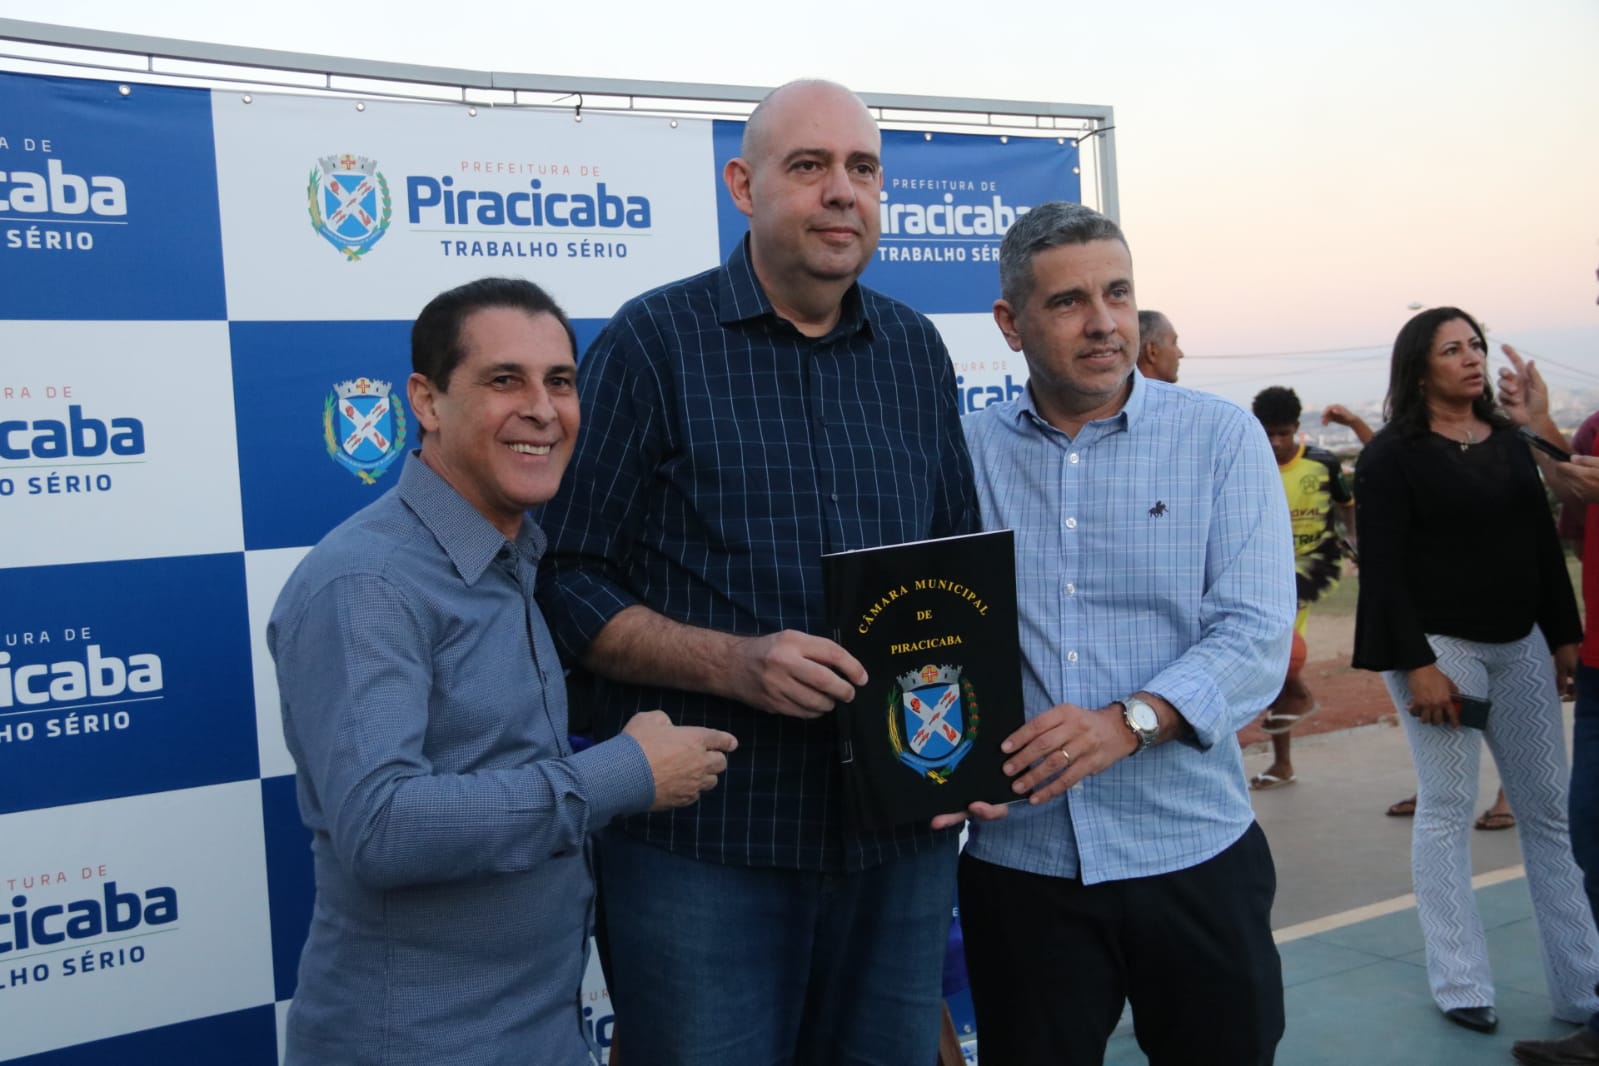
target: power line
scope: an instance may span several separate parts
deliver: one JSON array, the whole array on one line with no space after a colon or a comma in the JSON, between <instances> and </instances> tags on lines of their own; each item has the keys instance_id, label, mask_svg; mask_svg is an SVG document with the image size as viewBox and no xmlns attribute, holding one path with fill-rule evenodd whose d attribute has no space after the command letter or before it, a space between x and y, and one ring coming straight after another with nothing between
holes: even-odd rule
<instances>
[{"instance_id":1,"label":"power line","mask_svg":"<svg viewBox=\"0 0 1599 1066\"><path fill-rule=\"evenodd\" d=\"M1345 361L1349 363L1364 362L1388 358L1391 351L1391 343L1381 343L1327 348L1251 353L1185 354L1184 361L1223 361L1266 360L1323 356L1359 352L1370 352L1373 354L1356 356ZM1549 357L1512 345L1526 358L1535 360L1546 366L1556 367L1585 381L1599 384L1599 372ZM1502 337L1489 332L1489 340L1495 343L1505 343ZM1289 372L1295 375L1310 371L1311 367Z\"/></svg>"},{"instance_id":2,"label":"power line","mask_svg":"<svg viewBox=\"0 0 1599 1066\"><path fill-rule=\"evenodd\" d=\"M1546 365L1558 367L1570 373L1578 375L1595 383L1599 383L1599 374L1587 368L1575 366L1524 349L1518 345L1512 345L1523 358L1534 360Z\"/></svg>"},{"instance_id":3,"label":"power line","mask_svg":"<svg viewBox=\"0 0 1599 1066\"><path fill-rule=\"evenodd\" d=\"M1377 358L1386 357L1391 344L1369 344L1332 348L1254 353L1228 353L1204 355L1196 354L1185 354L1183 359L1210 360L1270 359L1275 358L1339 354L1349 352L1382 349L1375 355L1361 358Z\"/></svg>"}]
</instances>

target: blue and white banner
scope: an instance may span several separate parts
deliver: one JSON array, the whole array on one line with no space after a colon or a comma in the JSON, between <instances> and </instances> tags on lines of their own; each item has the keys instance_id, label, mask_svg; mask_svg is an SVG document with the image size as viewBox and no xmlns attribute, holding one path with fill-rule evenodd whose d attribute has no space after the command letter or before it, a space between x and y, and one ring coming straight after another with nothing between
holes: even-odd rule
<instances>
[{"instance_id":1,"label":"blue and white banner","mask_svg":"<svg viewBox=\"0 0 1599 1066\"><path fill-rule=\"evenodd\" d=\"M221 322L37 322L0 320L0 526L23 534L6 538L4 565L16 566L241 551L238 462L226 325Z\"/></svg>"},{"instance_id":2,"label":"blue and white banner","mask_svg":"<svg viewBox=\"0 0 1599 1066\"><path fill-rule=\"evenodd\" d=\"M1013 398L1021 394L1028 378L1026 362L1021 353L1010 350L990 311L982 314L933 314L929 316L939 331L949 351L955 369L960 411L964 415L973 413L993 403Z\"/></svg>"},{"instance_id":3,"label":"blue and white banner","mask_svg":"<svg viewBox=\"0 0 1599 1066\"><path fill-rule=\"evenodd\" d=\"M259 770L250 668L243 555L234 553L163 559L0 570L0 782L0 813L255 778Z\"/></svg>"},{"instance_id":4,"label":"blue and white banner","mask_svg":"<svg viewBox=\"0 0 1599 1066\"><path fill-rule=\"evenodd\" d=\"M410 369L408 322L278 322L230 323L234 384L232 403L237 426L245 547L252 550L314 544L331 528L393 485L399 458L417 447L420 431L405 395Z\"/></svg>"},{"instance_id":5,"label":"blue and white banner","mask_svg":"<svg viewBox=\"0 0 1599 1066\"><path fill-rule=\"evenodd\" d=\"M875 260L862 281L927 313L988 312L996 294L999 243L1013 221L1036 204L1058 199L1078 200L1077 149L1066 140L1013 138L998 144L996 138L890 130L883 133L885 178L879 206L881 237Z\"/></svg>"},{"instance_id":6,"label":"blue and white banner","mask_svg":"<svg viewBox=\"0 0 1599 1066\"><path fill-rule=\"evenodd\" d=\"M268 1004L273 994L259 784L252 780L206 788L192 788L7 816L0 880L10 905L0 915L0 1000L7 1004L0 1046L8 1058ZM248 1049L208 1058L193 1050L166 1062L249 1061ZM137 1061L112 1055L98 1062Z\"/></svg>"},{"instance_id":7,"label":"blue and white banner","mask_svg":"<svg viewBox=\"0 0 1599 1066\"><path fill-rule=\"evenodd\" d=\"M926 313L988 313L997 294L998 248L1008 226L1033 205L1052 200L1079 200L1078 151L1070 139L1002 138L891 130L883 131L884 180L878 208L881 237L875 257L861 281ZM724 186L718 185L717 201L723 257L747 233L747 223ZM717 171L739 154L743 123L717 122L715 132Z\"/></svg>"},{"instance_id":8,"label":"blue and white banner","mask_svg":"<svg viewBox=\"0 0 1599 1066\"><path fill-rule=\"evenodd\" d=\"M375 101L357 113L349 103L257 95L247 104L236 94L217 93L214 107L229 318L278 320L410 319L439 290L488 274L519 274L542 282L573 317L606 317L627 297L703 268L716 254L714 205L707 193L709 124L599 115L583 117L482 107L474 118L464 107Z\"/></svg>"},{"instance_id":9,"label":"blue and white banner","mask_svg":"<svg viewBox=\"0 0 1599 1066\"><path fill-rule=\"evenodd\" d=\"M0 78L0 293L0 318L128 320L222 319L224 314L216 171L207 93L138 84L124 97L113 83L8 75Z\"/></svg>"},{"instance_id":10,"label":"blue and white banner","mask_svg":"<svg viewBox=\"0 0 1599 1066\"><path fill-rule=\"evenodd\" d=\"M0 900L0 1060L59 1066L107 1062L275 1063L313 898L308 833L300 822L264 625L289 572L327 531L395 484L397 465L420 437L407 396L410 321L438 291L487 274L523 275L547 287L571 314L581 348L630 296L713 266L747 230L720 181L743 129L737 122L594 114L376 100L339 100L0 74L0 555ZM885 132L881 243L864 281L930 314L948 344L966 412L1020 393L1027 371L992 324L999 240L1015 218L1043 200L1079 197L1076 149L1061 139ZM607 1048L615 1019L596 966L582 991L584 1021Z\"/></svg>"}]
</instances>

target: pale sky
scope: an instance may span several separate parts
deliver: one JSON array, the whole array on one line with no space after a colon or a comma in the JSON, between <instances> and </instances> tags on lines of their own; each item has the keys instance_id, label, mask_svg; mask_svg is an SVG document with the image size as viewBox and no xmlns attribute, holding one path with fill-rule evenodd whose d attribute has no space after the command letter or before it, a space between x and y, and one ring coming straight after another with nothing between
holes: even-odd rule
<instances>
[{"instance_id":1,"label":"pale sky","mask_svg":"<svg viewBox=\"0 0 1599 1066\"><path fill-rule=\"evenodd\" d=\"M762 5L705 0L442 4L409 0L353 6L295 0L243 5L204 0L0 0L0 16L166 37L481 70L770 86L798 76L828 76L861 91L1108 104L1116 109L1122 222L1133 249L1139 304L1168 312L1188 354L1180 382L1245 401L1265 384L1293 384L1309 406L1381 400L1390 342L1413 302L1458 304L1488 323L1492 336L1537 354L1554 386L1599 391L1599 143L1599 3L1590 0L1368 0L1310 6L1260 0L1128 0L1112 5L1014 0L1010 3L887 0L855 5ZM1351 351L1244 359L1222 357L1346 348Z\"/></svg>"}]
</instances>

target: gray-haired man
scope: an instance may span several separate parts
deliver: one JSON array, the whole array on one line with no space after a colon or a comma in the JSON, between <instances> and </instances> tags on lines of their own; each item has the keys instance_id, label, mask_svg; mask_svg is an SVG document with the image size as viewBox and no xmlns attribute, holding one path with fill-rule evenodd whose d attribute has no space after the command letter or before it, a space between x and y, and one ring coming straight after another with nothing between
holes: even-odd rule
<instances>
[{"instance_id":1,"label":"gray-haired man","mask_svg":"<svg viewBox=\"0 0 1599 1066\"><path fill-rule=\"evenodd\" d=\"M1269 849L1251 811L1236 734L1276 694L1286 667L1295 600L1287 508L1260 505L1281 494L1275 461L1253 417L1226 401L1134 373L1139 332L1130 252L1116 223L1080 205L1051 202L1018 219L1003 240L997 322L1011 349L1024 352L1031 376L1027 392L964 419L985 526L1015 530L1018 572L1034 576L1019 587L1026 724L1004 742L1020 805L979 805L959 874L963 926L983 1057L1005 1063L1098 1063L1126 1000L1133 1003L1138 1041L1152 1064L1270 1064L1284 1025L1280 964L1268 924L1276 881ZM1046 960L1017 980L1018 959Z\"/></svg>"},{"instance_id":2,"label":"gray-haired man","mask_svg":"<svg viewBox=\"0 0 1599 1066\"><path fill-rule=\"evenodd\" d=\"M1157 310L1138 311L1139 334L1137 364L1138 371L1145 376L1173 384L1178 380L1180 361L1184 354L1178 344L1177 332L1167 316Z\"/></svg>"}]
</instances>

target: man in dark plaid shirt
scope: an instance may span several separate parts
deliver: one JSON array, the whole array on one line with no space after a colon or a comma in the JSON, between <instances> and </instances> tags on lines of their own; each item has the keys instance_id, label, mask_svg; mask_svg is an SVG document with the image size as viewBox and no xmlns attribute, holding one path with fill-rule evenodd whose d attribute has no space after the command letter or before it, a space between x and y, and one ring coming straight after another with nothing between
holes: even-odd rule
<instances>
[{"instance_id":1,"label":"man in dark plaid shirt","mask_svg":"<svg viewBox=\"0 0 1599 1066\"><path fill-rule=\"evenodd\" d=\"M867 108L844 87L812 80L778 88L754 111L724 178L751 231L722 267L642 295L623 307L589 349L579 379L586 426L565 487L540 518L551 539L539 593L564 655L596 675L594 716L600 737L614 735L633 714L659 706L676 722L722 727L740 738L722 785L688 813L630 818L602 836L599 852L613 996L626 1057L655 1065L842 1061L890 1066L935 1060L940 1012L940 967L954 893L955 836L920 824L868 835L845 826L833 711L866 680L861 664L828 638L819 556L832 552L976 531L981 527L948 353L927 318L856 283L879 243L880 134Z\"/></svg>"}]
</instances>

